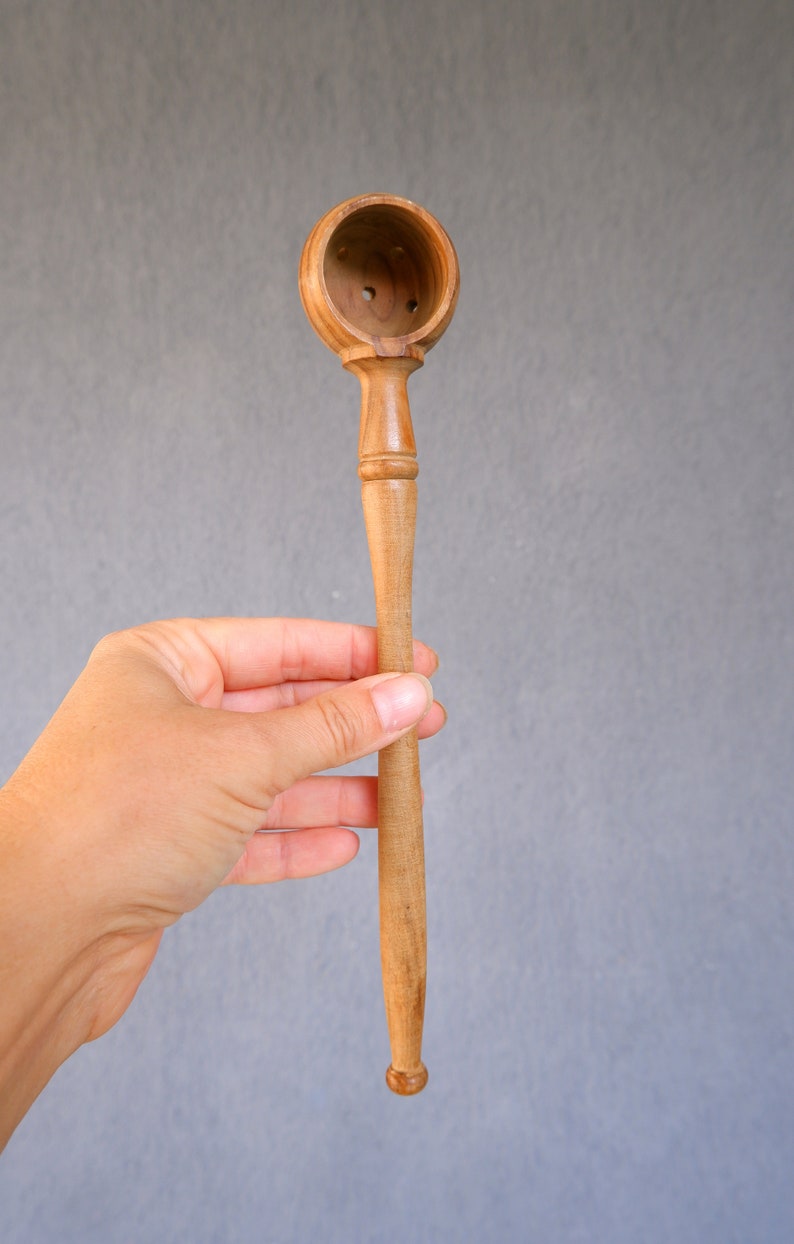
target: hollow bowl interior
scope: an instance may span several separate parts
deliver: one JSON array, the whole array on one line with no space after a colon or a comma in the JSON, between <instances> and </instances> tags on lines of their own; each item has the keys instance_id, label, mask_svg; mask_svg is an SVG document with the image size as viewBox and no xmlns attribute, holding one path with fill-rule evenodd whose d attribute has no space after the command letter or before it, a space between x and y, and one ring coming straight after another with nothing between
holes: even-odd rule
<instances>
[{"instance_id":1,"label":"hollow bowl interior","mask_svg":"<svg viewBox=\"0 0 794 1244\"><path fill-rule=\"evenodd\" d=\"M328 297L336 312L360 333L377 337L401 337L414 334L436 314L446 293L448 276L442 254L430 227L408 210L392 204L373 204L356 211L343 220L329 239L323 262L323 276Z\"/></svg>"}]
</instances>

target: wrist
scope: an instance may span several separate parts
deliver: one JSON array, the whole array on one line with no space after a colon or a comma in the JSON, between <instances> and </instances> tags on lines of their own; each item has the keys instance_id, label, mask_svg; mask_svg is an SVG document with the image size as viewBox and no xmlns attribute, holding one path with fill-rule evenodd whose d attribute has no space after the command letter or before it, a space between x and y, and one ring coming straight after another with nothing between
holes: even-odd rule
<instances>
[{"instance_id":1,"label":"wrist","mask_svg":"<svg viewBox=\"0 0 794 1244\"><path fill-rule=\"evenodd\" d=\"M102 940L89 933L77 909L73 891L58 864L48 831L34 804L12 783L0 790L0 1150L24 1113L61 1063L90 1037L97 977L103 958Z\"/></svg>"}]
</instances>

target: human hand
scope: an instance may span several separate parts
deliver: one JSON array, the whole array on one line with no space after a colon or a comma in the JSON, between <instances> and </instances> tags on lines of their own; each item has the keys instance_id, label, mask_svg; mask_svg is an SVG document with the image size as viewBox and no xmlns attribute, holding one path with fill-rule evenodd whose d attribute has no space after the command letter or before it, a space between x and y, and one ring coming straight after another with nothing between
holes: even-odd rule
<instances>
[{"instance_id":1,"label":"human hand","mask_svg":"<svg viewBox=\"0 0 794 1244\"><path fill-rule=\"evenodd\" d=\"M1 932L11 949L0 968L0 1073L4 1050L20 1046L55 1013L61 1023L57 1062L39 1072L45 1079L76 1046L105 1032L126 1009L156 952L163 930L224 882L258 883L325 872L353 858L359 842L352 828L376 823L376 778L317 775L385 746L419 722L421 737L439 730L445 718L424 677L376 675L375 632L369 628L308 621L215 619L156 623L112 635L99 643L84 671L23 763L0 794ZM414 654L417 673L429 676L437 666L434 653L417 643Z\"/></svg>"}]
</instances>

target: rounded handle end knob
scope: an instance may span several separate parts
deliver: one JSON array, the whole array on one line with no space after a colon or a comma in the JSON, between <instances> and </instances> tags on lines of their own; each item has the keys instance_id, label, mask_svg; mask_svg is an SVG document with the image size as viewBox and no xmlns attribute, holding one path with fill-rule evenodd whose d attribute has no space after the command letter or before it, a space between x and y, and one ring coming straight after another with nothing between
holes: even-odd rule
<instances>
[{"instance_id":1,"label":"rounded handle end knob","mask_svg":"<svg viewBox=\"0 0 794 1244\"><path fill-rule=\"evenodd\" d=\"M410 1072L396 1070L391 1064L386 1073L386 1082L389 1088L396 1094L405 1096L417 1094L424 1088L428 1080L428 1072L424 1064L420 1062L418 1068Z\"/></svg>"}]
</instances>

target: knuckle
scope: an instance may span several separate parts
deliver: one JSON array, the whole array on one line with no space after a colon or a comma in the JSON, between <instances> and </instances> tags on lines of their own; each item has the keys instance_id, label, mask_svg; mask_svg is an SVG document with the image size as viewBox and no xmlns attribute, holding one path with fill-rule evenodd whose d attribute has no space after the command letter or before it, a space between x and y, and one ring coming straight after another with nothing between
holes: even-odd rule
<instances>
[{"instance_id":1,"label":"knuckle","mask_svg":"<svg viewBox=\"0 0 794 1244\"><path fill-rule=\"evenodd\" d=\"M341 757L350 756L359 750L360 731L361 725L355 713L349 705L344 707L331 697L317 699L316 704L324 732L330 737L336 755Z\"/></svg>"}]
</instances>

